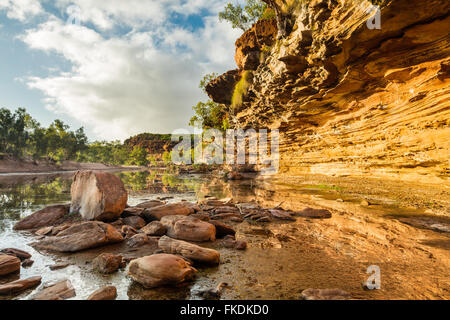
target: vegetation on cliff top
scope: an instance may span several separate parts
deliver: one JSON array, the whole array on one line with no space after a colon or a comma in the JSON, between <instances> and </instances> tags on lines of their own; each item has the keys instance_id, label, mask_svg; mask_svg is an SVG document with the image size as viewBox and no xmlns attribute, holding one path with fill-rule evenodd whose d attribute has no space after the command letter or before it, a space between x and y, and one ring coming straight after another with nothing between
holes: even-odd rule
<instances>
[{"instance_id":1,"label":"vegetation on cliff top","mask_svg":"<svg viewBox=\"0 0 450 320\"><path fill-rule=\"evenodd\" d=\"M247 70L242 73L240 81L236 84L233 92L232 99L231 109L236 112L242 106L243 100L248 91L250 84L250 83L252 76L252 71Z\"/></svg>"},{"instance_id":2,"label":"vegetation on cliff top","mask_svg":"<svg viewBox=\"0 0 450 320\"><path fill-rule=\"evenodd\" d=\"M229 125L228 124L228 114L226 106L216 103L210 99L205 102L198 102L193 108L195 114L190 120L189 125L196 127L207 128L212 128L227 129ZM206 94L205 88L208 83L218 75L213 73L204 76L200 82L199 86Z\"/></svg>"},{"instance_id":3,"label":"vegetation on cliff top","mask_svg":"<svg viewBox=\"0 0 450 320\"><path fill-rule=\"evenodd\" d=\"M252 25L260 19L270 19L274 17L274 12L272 9L268 8L267 4L259 0L246 0L246 4L242 7L241 5L235 5L231 3L228 3L222 12L219 13L219 19L220 21L224 20L230 22L233 28L238 28L244 31L248 30Z\"/></svg>"}]
</instances>

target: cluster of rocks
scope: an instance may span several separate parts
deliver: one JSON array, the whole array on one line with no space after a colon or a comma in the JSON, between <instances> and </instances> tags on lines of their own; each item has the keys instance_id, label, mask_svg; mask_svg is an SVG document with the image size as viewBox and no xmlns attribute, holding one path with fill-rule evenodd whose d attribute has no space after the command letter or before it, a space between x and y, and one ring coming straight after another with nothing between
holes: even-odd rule
<instances>
[{"instance_id":1,"label":"cluster of rocks","mask_svg":"<svg viewBox=\"0 0 450 320\"><path fill-rule=\"evenodd\" d=\"M32 261L29 253L22 250L12 248L8 248L0 251L0 277L8 276L12 274L20 274L21 267L29 265L29 261ZM0 285L0 295L7 295L16 294L37 286L41 283L41 277L39 276L22 279L17 280Z\"/></svg>"},{"instance_id":2,"label":"cluster of rocks","mask_svg":"<svg viewBox=\"0 0 450 320\"><path fill-rule=\"evenodd\" d=\"M167 203L162 200L150 200L131 207L127 205L127 193L121 180L113 175L101 172L83 171L75 174L71 190L72 200L71 205L55 205L36 212L15 224L15 230L27 230L34 233L37 240L29 245L37 250L70 253L116 243L123 243L130 248L138 248L150 243L157 243L158 249L151 254L133 259L125 259L120 255L109 253L103 253L93 260L93 269L100 273L109 274L126 267L129 261L128 276L147 288L176 284L193 279L199 266L220 264L220 253L216 250L200 246L201 243L218 241L225 248L243 250L247 249L247 241L236 239L236 232L232 225L247 220L258 222L267 222L275 220L295 221L295 217L300 216L312 218L328 218L332 215L326 210L308 209L298 212L287 211L280 208L265 209L254 203L245 203L237 204L230 200L221 200L211 197L197 203L183 201L176 203ZM65 299L75 296L75 291L68 279L42 289L33 299ZM0 275L17 271L20 267L21 261L30 261L31 256L17 250L7 249L0 257ZM14 293L39 284L41 279L39 277L10 283L8 287L0 288L0 292ZM92 294L92 300L116 298L117 291L111 287L105 287ZM66 268L67 264L55 265L53 269Z\"/></svg>"}]
</instances>

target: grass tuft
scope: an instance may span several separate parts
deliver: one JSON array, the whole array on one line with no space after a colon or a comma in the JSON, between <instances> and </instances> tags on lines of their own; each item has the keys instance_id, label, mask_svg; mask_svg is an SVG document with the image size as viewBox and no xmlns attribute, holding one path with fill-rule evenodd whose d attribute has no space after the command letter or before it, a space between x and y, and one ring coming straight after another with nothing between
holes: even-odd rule
<instances>
[{"instance_id":1,"label":"grass tuft","mask_svg":"<svg viewBox=\"0 0 450 320\"><path fill-rule=\"evenodd\" d=\"M231 106L232 110L236 111L237 110L242 106L244 96L248 93L248 90L250 86L250 83L252 75L252 71L247 70L242 73L242 76L238 83L235 86L232 97L232 101Z\"/></svg>"}]
</instances>

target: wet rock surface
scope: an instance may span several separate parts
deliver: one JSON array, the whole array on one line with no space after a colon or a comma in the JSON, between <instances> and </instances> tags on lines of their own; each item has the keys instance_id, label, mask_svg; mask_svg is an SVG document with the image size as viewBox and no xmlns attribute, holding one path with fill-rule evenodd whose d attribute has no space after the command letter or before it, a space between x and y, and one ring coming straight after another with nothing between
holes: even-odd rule
<instances>
[{"instance_id":1,"label":"wet rock surface","mask_svg":"<svg viewBox=\"0 0 450 320\"><path fill-rule=\"evenodd\" d=\"M183 216L175 215L173 216L166 216L161 219L161 223L167 228L167 235L172 238L183 240L200 242L205 241L214 241L216 237L216 231L215 226L209 223L190 216Z\"/></svg>"},{"instance_id":2,"label":"wet rock surface","mask_svg":"<svg viewBox=\"0 0 450 320\"><path fill-rule=\"evenodd\" d=\"M196 262L215 265L219 264L220 260L220 253L215 250L202 247L185 241L177 240L171 238L166 236L164 236L159 239L158 246L166 253L173 254L177 254L182 256L188 259Z\"/></svg>"},{"instance_id":3,"label":"wet rock surface","mask_svg":"<svg viewBox=\"0 0 450 320\"><path fill-rule=\"evenodd\" d=\"M36 212L28 216L17 223L14 227L15 230L22 230L38 228L49 226L56 224L61 221L62 221L63 217L69 213L70 205L53 205L55 206L50 206Z\"/></svg>"},{"instance_id":4,"label":"wet rock surface","mask_svg":"<svg viewBox=\"0 0 450 320\"><path fill-rule=\"evenodd\" d=\"M118 218L124 210L127 202L128 197L127 192L122 181L116 176L112 174L104 172L84 171L80 171L75 174L71 189L71 196L72 200L70 210L72 212L79 212L84 219L89 220L108 220Z\"/></svg>"},{"instance_id":5,"label":"wet rock surface","mask_svg":"<svg viewBox=\"0 0 450 320\"><path fill-rule=\"evenodd\" d=\"M115 300L117 296L117 291L116 287L112 286L106 286L97 290L91 294L88 298L88 300Z\"/></svg>"},{"instance_id":6,"label":"wet rock surface","mask_svg":"<svg viewBox=\"0 0 450 320\"><path fill-rule=\"evenodd\" d=\"M20 270L21 263L20 259L14 256L4 254L0 254L0 276L6 275L12 273L19 272Z\"/></svg>"},{"instance_id":7,"label":"wet rock surface","mask_svg":"<svg viewBox=\"0 0 450 320\"><path fill-rule=\"evenodd\" d=\"M115 272L121 267L122 263L122 256L109 253L103 253L96 257L93 261L93 269L98 272L105 274L110 274Z\"/></svg>"},{"instance_id":8,"label":"wet rock surface","mask_svg":"<svg viewBox=\"0 0 450 320\"><path fill-rule=\"evenodd\" d=\"M17 294L28 289L38 286L41 282L42 277L38 276L37 277L27 278L29 279L18 280L2 285L0 285L0 295L8 295Z\"/></svg>"},{"instance_id":9,"label":"wet rock surface","mask_svg":"<svg viewBox=\"0 0 450 320\"><path fill-rule=\"evenodd\" d=\"M193 279L196 271L187 261L177 256L169 254L155 254L153 255L136 259L130 262L128 275L134 280L147 288L152 288L164 285L175 285Z\"/></svg>"},{"instance_id":10,"label":"wet rock surface","mask_svg":"<svg viewBox=\"0 0 450 320\"><path fill-rule=\"evenodd\" d=\"M164 216L179 215L188 215L194 213L194 209L190 206L183 203L172 203L174 204L169 204L158 206L151 208L145 210L143 215L147 221L157 220L161 220Z\"/></svg>"},{"instance_id":11,"label":"wet rock surface","mask_svg":"<svg viewBox=\"0 0 450 320\"><path fill-rule=\"evenodd\" d=\"M116 229L109 225L101 222L86 222L74 225L58 233L58 235L45 238L45 239L31 244L35 249L62 252L75 252L112 243L120 242L123 241L123 237Z\"/></svg>"},{"instance_id":12,"label":"wet rock surface","mask_svg":"<svg viewBox=\"0 0 450 320\"><path fill-rule=\"evenodd\" d=\"M35 300L63 300L71 298L77 296L74 288L69 280L63 280L48 286L44 286L44 289L42 290L31 299Z\"/></svg>"},{"instance_id":13,"label":"wet rock surface","mask_svg":"<svg viewBox=\"0 0 450 320\"><path fill-rule=\"evenodd\" d=\"M152 221L141 229L142 232L149 236L161 236L165 234L167 230L166 228L161 222L157 221Z\"/></svg>"}]
</instances>

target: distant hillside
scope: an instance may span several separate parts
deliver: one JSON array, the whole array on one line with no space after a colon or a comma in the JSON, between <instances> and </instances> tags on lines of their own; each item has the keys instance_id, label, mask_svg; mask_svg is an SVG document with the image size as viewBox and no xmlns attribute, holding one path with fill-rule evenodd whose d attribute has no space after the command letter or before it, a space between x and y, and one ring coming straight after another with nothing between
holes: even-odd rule
<instances>
[{"instance_id":1,"label":"distant hillside","mask_svg":"<svg viewBox=\"0 0 450 320\"><path fill-rule=\"evenodd\" d=\"M159 134L143 133L138 135L131 137L124 141L124 145L126 145L132 148L135 146L138 146L144 148L148 154L154 155L156 157L160 156L166 151L170 152L170 151L177 143L171 141L171 134Z\"/></svg>"}]
</instances>

